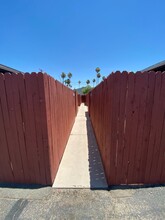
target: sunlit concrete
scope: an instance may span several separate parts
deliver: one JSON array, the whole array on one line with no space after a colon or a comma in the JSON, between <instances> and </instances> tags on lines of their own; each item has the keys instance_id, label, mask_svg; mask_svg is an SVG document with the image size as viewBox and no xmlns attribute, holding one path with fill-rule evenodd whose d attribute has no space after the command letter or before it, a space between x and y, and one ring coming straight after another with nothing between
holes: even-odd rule
<instances>
[{"instance_id":1,"label":"sunlit concrete","mask_svg":"<svg viewBox=\"0 0 165 220\"><path fill-rule=\"evenodd\" d=\"M95 138L92 128L89 116L88 117L87 107L82 104L79 109L76 119L69 138L60 166L53 185L54 188L107 188L107 184L103 168Z\"/></svg>"}]
</instances>

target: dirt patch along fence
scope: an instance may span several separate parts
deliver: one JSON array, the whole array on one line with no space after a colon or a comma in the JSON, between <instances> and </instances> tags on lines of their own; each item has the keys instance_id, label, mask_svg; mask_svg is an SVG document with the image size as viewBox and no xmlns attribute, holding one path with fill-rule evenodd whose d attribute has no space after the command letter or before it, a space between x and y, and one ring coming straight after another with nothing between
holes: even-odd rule
<instances>
[{"instance_id":1,"label":"dirt patch along fence","mask_svg":"<svg viewBox=\"0 0 165 220\"><path fill-rule=\"evenodd\" d=\"M1 151L0 156L0 182L25 183L32 183L52 185L69 136L77 111L78 99L77 94L48 75L47 74L39 73L12 74L8 73L4 74L0 73L0 147Z\"/></svg>"},{"instance_id":2,"label":"dirt patch along fence","mask_svg":"<svg viewBox=\"0 0 165 220\"><path fill-rule=\"evenodd\" d=\"M117 72L109 75L109 77L89 93L87 98L88 100L89 111L96 138L98 143L108 183L109 185L132 184L158 184L165 183L165 72L137 72L137 74L125 72Z\"/></svg>"}]
</instances>

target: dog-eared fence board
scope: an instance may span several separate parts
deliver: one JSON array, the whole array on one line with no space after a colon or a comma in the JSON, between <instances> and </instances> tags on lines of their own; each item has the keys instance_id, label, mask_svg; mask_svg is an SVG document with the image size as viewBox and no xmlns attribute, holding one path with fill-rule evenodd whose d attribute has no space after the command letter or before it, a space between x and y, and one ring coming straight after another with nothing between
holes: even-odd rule
<instances>
[{"instance_id":1,"label":"dog-eared fence board","mask_svg":"<svg viewBox=\"0 0 165 220\"><path fill-rule=\"evenodd\" d=\"M119 93L120 91L119 98L119 106L118 119L117 124L118 122L118 136L117 134L118 139L118 143L117 147L118 147L117 159L117 163L116 182L121 182L120 178L121 174L122 164L123 153L124 143L124 132L125 114L125 107L127 91L127 86L128 74L125 72L124 71L121 75L120 80L120 85Z\"/></svg>"},{"instance_id":2,"label":"dog-eared fence board","mask_svg":"<svg viewBox=\"0 0 165 220\"><path fill-rule=\"evenodd\" d=\"M163 123L162 124L162 128L160 140L160 148L159 155L158 157L156 170L159 170L157 171L161 170L161 165L160 161L162 161L163 159L163 155L165 155L165 151L165 147L162 146L165 146L165 144L163 144L164 132L165 115L164 113L165 111L165 74L162 74L161 90L161 99L160 103L164 104L162 105L160 104L162 109L161 110L161 119ZM158 178L160 175L161 172L159 173L160 172L157 172ZM164 161L165 163L165 156L164 157Z\"/></svg>"},{"instance_id":3,"label":"dog-eared fence board","mask_svg":"<svg viewBox=\"0 0 165 220\"><path fill-rule=\"evenodd\" d=\"M150 136L149 144L152 146L151 151L149 151L150 154L148 154L148 164L147 164L150 169L150 171L148 174L149 182L154 183L158 179L157 176L157 165L159 157L159 153L161 149L160 146L162 134L163 124L165 108L164 110L164 105L165 95L163 98L161 90L164 90L165 88L162 87L162 76L163 76L161 72L157 72L155 76L155 83L154 102L152 116L152 122L151 120L152 125L151 129ZM150 156L151 152L153 156L154 154L154 160L149 159L152 157Z\"/></svg>"},{"instance_id":4,"label":"dog-eared fence board","mask_svg":"<svg viewBox=\"0 0 165 220\"><path fill-rule=\"evenodd\" d=\"M105 85L104 87L102 83L102 89L103 95L102 99L103 103L102 107L102 111L104 112L106 111L105 107L106 109L106 96L107 94L105 92L107 88L107 82L106 80L104 81ZM102 156L104 161L108 153L104 144L106 141L106 134L101 128L102 135L102 139L103 151ZM102 118L104 125L105 125L107 121L107 118L105 114L103 116L103 120Z\"/></svg>"},{"instance_id":5,"label":"dog-eared fence board","mask_svg":"<svg viewBox=\"0 0 165 220\"><path fill-rule=\"evenodd\" d=\"M147 154L146 172L145 177L146 182L150 182L150 169L151 171L153 157L154 157L154 161L155 159L154 150L156 138L156 130L160 128L157 127L157 122L156 122L158 117L160 117L156 114L160 112L157 111L157 107L159 106L155 106L158 104L158 100L155 100L160 97L158 97L160 93L161 75L158 73L153 75L155 75L154 93L153 96L152 116L151 117L151 124L149 136L149 143L148 141L149 146Z\"/></svg>"},{"instance_id":6,"label":"dog-eared fence board","mask_svg":"<svg viewBox=\"0 0 165 220\"><path fill-rule=\"evenodd\" d=\"M113 184L113 186L116 182L117 162L117 149L118 139L117 134L118 136L117 129L118 120L119 102L119 97L120 81L119 76L120 78L119 72L116 72L116 74L112 73L112 85L111 83L112 89L112 115L111 122L112 126L111 133L111 140L110 157L110 174L111 184Z\"/></svg>"},{"instance_id":7,"label":"dog-eared fence board","mask_svg":"<svg viewBox=\"0 0 165 220\"><path fill-rule=\"evenodd\" d=\"M50 95L51 91L49 89L49 75L48 77L45 73L44 75L44 81L45 97L46 113L47 124L48 140L48 145L47 152L49 159L50 177L50 181L52 181L53 176L52 178L53 162L54 162L53 157L54 156L52 150L53 146L52 139L51 122L51 112L52 112L50 108L51 107L50 104L50 99L51 93ZM58 161L57 158L56 156L55 161L59 162ZM53 134L56 136L56 133Z\"/></svg>"},{"instance_id":8,"label":"dog-eared fence board","mask_svg":"<svg viewBox=\"0 0 165 220\"><path fill-rule=\"evenodd\" d=\"M4 80L4 76L1 72L0 74L0 115L0 138L1 144L2 148L1 146L0 162L1 167L0 172L0 181L8 181L13 182L14 180L14 175L11 162L11 156L13 156L14 155L10 155L9 144L9 142L8 137L12 138L9 130L10 126L9 121L8 108L7 104Z\"/></svg>"},{"instance_id":9,"label":"dog-eared fence board","mask_svg":"<svg viewBox=\"0 0 165 220\"><path fill-rule=\"evenodd\" d=\"M110 178L110 159L111 145L111 140L112 128L111 124L112 116L112 109L110 107L112 104L112 89L113 89L111 85L112 85L113 80L113 76L112 75L105 81L107 82L106 87L104 92L107 94L105 98L105 103L106 107L105 110L106 110L105 114L105 118L106 122L105 123L105 127L107 127L105 134L105 150L106 154L105 157L105 161L104 159L102 160L106 162L104 166L105 171L108 178L107 177L108 182ZM107 93L106 91L107 89Z\"/></svg>"},{"instance_id":10,"label":"dog-eared fence board","mask_svg":"<svg viewBox=\"0 0 165 220\"><path fill-rule=\"evenodd\" d=\"M33 83L34 92L33 93L33 111L35 127L36 137L36 143L37 149L36 147L37 152L37 156L36 158L38 165L37 163L39 170L39 178L38 183L40 179L40 182L41 180L43 184L47 184L46 179L45 166L44 153L42 137L41 121L41 113L40 102L39 85L38 80L38 76L34 71L31 75L31 80ZM45 120L44 117L42 120ZM45 128L46 130L46 127Z\"/></svg>"},{"instance_id":11,"label":"dog-eared fence board","mask_svg":"<svg viewBox=\"0 0 165 220\"><path fill-rule=\"evenodd\" d=\"M51 131L52 145L52 149L51 147L52 152L51 153L52 157L51 159L53 163L52 172L53 173L52 180L53 181L55 174L57 171L59 164L60 159L59 158L58 146L61 144L58 145L57 138L59 138L59 136L58 131L60 131L61 129L60 127L59 130L58 130L57 123L61 124L60 123L58 120L58 117L56 117L60 114L57 114L57 109L61 106L58 106L57 93L57 82L52 79L54 78L49 77L49 86L50 104L49 109L51 110L50 114L51 118L51 122L55 122L56 123L51 123ZM61 95L60 91L58 95ZM64 95L65 97L65 94Z\"/></svg>"},{"instance_id":12,"label":"dog-eared fence board","mask_svg":"<svg viewBox=\"0 0 165 220\"><path fill-rule=\"evenodd\" d=\"M29 110L29 105L31 105L32 104L28 103L29 97L27 96L27 92L29 89L28 84L31 82L25 82L25 75L21 74L15 75L12 74L11 77L14 76L15 80L14 85L14 87L18 88L19 98L17 101L18 101L15 106L15 111L16 109L16 107L20 106L20 111L16 111L19 116L20 122L19 120L20 126L19 132L20 134L20 138L22 145L20 145L23 151L22 156L21 154L22 160L23 161L25 161L27 166L25 170L24 168L24 172L27 177L28 178L25 178L24 182L33 183L36 181L36 175L34 169L34 165L33 160L34 155L31 155L31 149L34 145L31 144L31 138L33 138L30 133L31 131L31 121L30 117L31 117ZM19 182L17 179L15 180Z\"/></svg>"},{"instance_id":13,"label":"dog-eared fence board","mask_svg":"<svg viewBox=\"0 0 165 220\"><path fill-rule=\"evenodd\" d=\"M8 144L10 153L11 161L10 161L14 176L14 179L18 179L19 182L24 182L24 179L23 166L21 158L20 145L18 139L17 133L16 116L17 113L14 105L13 88L14 86L12 82L12 75L8 73L6 73L5 76L5 82L4 80L5 86L6 98L8 110L7 109L8 114L6 118L5 125L6 123L6 131ZM16 156L19 155L18 157Z\"/></svg>"},{"instance_id":14,"label":"dog-eared fence board","mask_svg":"<svg viewBox=\"0 0 165 220\"><path fill-rule=\"evenodd\" d=\"M134 102L130 113L134 115L134 119L136 119L133 121L134 125L133 128L131 123L129 123L127 125L127 120L126 123L126 137L127 142L125 142L126 149L128 149L127 152L126 157L124 154L124 160L123 165L125 168L124 172L125 176L125 183L129 182L130 181L134 181L134 170L136 169L135 158L137 157L138 149L140 152L140 144L138 148L136 148L137 144L137 142L141 140L140 137L141 134L138 134L138 131L140 131L139 126L141 122L142 124L143 119L139 120L140 110L140 103L141 89L141 85L140 87L136 86L139 84L143 84L143 80L140 73L136 73L138 74L134 75L134 93L133 91L134 97ZM129 137L131 129L133 129L132 136L131 145L129 145ZM131 146L135 146L133 151L131 152L130 151L130 149L133 147ZM129 175L129 171L130 173L130 178ZM130 152L131 154L131 158L130 156ZM128 175L127 173L128 171Z\"/></svg>"},{"instance_id":15,"label":"dog-eared fence board","mask_svg":"<svg viewBox=\"0 0 165 220\"><path fill-rule=\"evenodd\" d=\"M36 104L36 102L34 102L34 99L36 95L36 87L35 82L32 75L28 73L25 73L25 82L26 90L27 102L27 106L28 112L27 110L28 116L28 127L27 138L29 154L29 163L30 163L32 167L35 179L35 182L39 182L40 178L40 173L38 157L38 148L39 146L37 144L37 133L35 119L35 113L34 109ZM30 170L31 171L32 173L32 170Z\"/></svg>"},{"instance_id":16,"label":"dog-eared fence board","mask_svg":"<svg viewBox=\"0 0 165 220\"><path fill-rule=\"evenodd\" d=\"M153 72L148 74L148 83L147 94L146 101L145 116L144 123L143 134L142 147L141 145L142 150L142 154L141 158L140 165L142 168L139 175L140 182L144 183L148 183L145 180L145 172L147 160L147 155L149 148L149 137L151 128L151 124L152 112L154 101L154 97L155 79L155 73Z\"/></svg>"},{"instance_id":17,"label":"dog-eared fence board","mask_svg":"<svg viewBox=\"0 0 165 220\"><path fill-rule=\"evenodd\" d=\"M47 121L46 102L44 78L44 74L42 73L38 73L38 85L39 99L40 115L40 119L43 119L41 120L40 121L41 130L42 140L42 146L43 156L41 157L43 160L44 169L43 171L45 174L45 180L46 184L50 184L51 180L51 173L49 167L50 167L49 150L49 140L47 126Z\"/></svg>"},{"instance_id":18,"label":"dog-eared fence board","mask_svg":"<svg viewBox=\"0 0 165 220\"><path fill-rule=\"evenodd\" d=\"M17 136L19 144L20 153L21 153L20 157L22 162L22 166L24 175L24 181L30 182L31 181L30 177L30 173L28 164L28 160L26 148L26 144L24 136L24 132L25 126L23 123L23 121L25 121L23 117L23 108L22 103L25 98L26 100L24 88L21 88L21 92L20 89L20 82L22 85L23 76L24 75L20 74L17 76L16 74L12 74L11 76L13 92L12 90L13 95L14 107L16 126ZM23 82L23 87L24 87L24 83ZM28 106L24 107L27 108L27 107Z\"/></svg>"},{"instance_id":19,"label":"dog-eared fence board","mask_svg":"<svg viewBox=\"0 0 165 220\"><path fill-rule=\"evenodd\" d=\"M40 73L24 74L20 73L16 74L5 73L5 74L0 73L0 140L1 148L0 163L1 167L0 174L0 182L29 183L52 185L70 133L77 111L77 104L76 100L77 94L54 79L46 74Z\"/></svg>"},{"instance_id":20,"label":"dog-eared fence board","mask_svg":"<svg viewBox=\"0 0 165 220\"><path fill-rule=\"evenodd\" d=\"M165 171L164 167L165 161L165 146L164 148L165 144L165 115L164 113L163 124L163 125L161 137L160 149L158 163L157 168L157 172L158 178L162 179L161 180L161 182L165 182ZM163 74L162 75L162 83L161 96L161 100L163 104L163 108L165 112L165 73ZM163 160L163 164L162 162Z\"/></svg>"},{"instance_id":21,"label":"dog-eared fence board","mask_svg":"<svg viewBox=\"0 0 165 220\"><path fill-rule=\"evenodd\" d=\"M165 141L164 134L165 124L164 126L165 114L165 86L164 79L165 73L157 72L139 72L135 73L117 72L109 75L109 76L105 81L100 84L88 94L90 115L92 123L101 154L102 160L109 185L127 184L160 183L164 183L165 172L164 165Z\"/></svg>"},{"instance_id":22,"label":"dog-eared fence board","mask_svg":"<svg viewBox=\"0 0 165 220\"><path fill-rule=\"evenodd\" d=\"M133 182L140 183L141 183L140 180L139 175L140 177L140 171L145 169L143 168L145 167L140 167L140 164L142 156L142 149L143 131L145 118L146 102L147 95L148 79L148 74L147 72L142 74L139 71L136 75L135 88L135 92L138 92L138 102L139 102L138 120L137 131L135 143L136 144L135 151L134 166L134 170L136 170L137 171L133 173Z\"/></svg>"},{"instance_id":23,"label":"dog-eared fence board","mask_svg":"<svg viewBox=\"0 0 165 220\"><path fill-rule=\"evenodd\" d=\"M44 116L42 119L42 115L41 113L44 106L39 103L41 103L40 101L41 99L39 91L39 75L35 74L37 73L32 73L32 78L34 85L36 89L35 91L35 95L33 96L34 108L34 115L35 121L36 135L38 159L39 170L40 174L40 179L43 180L43 184L47 184L47 181L45 167L49 166L49 162L47 165L45 158L44 153L45 155L44 148L42 137L43 137L42 130L42 122L45 118Z\"/></svg>"}]
</instances>

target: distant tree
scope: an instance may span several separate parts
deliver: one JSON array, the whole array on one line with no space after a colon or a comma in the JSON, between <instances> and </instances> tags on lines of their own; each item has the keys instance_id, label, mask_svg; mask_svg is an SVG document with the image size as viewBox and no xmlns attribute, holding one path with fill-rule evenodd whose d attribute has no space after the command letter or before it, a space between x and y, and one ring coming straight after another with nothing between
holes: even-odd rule
<instances>
[{"instance_id":1,"label":"distant tree","mask_svg":"<svg viewBox=\"0 0 165 220\"><path fill-rule=\"evenodd\" d=\"M71 84L72 73L70 71L67 75L68 77L67 82L70 82L68 83L70 84L67 83L67 86L72 87Z\"/></svg>"},{"instance_id":2,"label":"distant tree","mask_svg":"<svg viewBox=\"0 0 165 220\"><path fill-rule=\"evenodd\" d=\"M99 84L99 79L101 76L101 74L99 72L97 75L98 81Z\"/></svg>"},{"instance_id":3,"label":"distant tree","mask_svg":"<svg viewBox=\"0 0 165 220\"><path fill-rule=\"evenodd\" d=\"M88 94L91 90L93 88L89 85L86 86L86 87L82 89L82 93L84 94Z\"/></svg>"},{"instance_id":4,"label":"distant tree","mask_svg":"<svg viewBox=\"0 0 165 220\"><path fill-rule=\"evenodd\" d=\"M103 82L105 80L105 76L103 76L102 78Z\"/></svg>"},{"instance_id":5,"label":"distant tree","mask_svg":"<svg viewBox=\"0 0 165 220\"><path fill-rule=\"evenodd\" d=\"M69 87L72 87L70 83L71 83L71 82L69 78L65 80L65 84Z\"/></svg>"},{"instance_id":6,"label":"distant tree","mask_svg":"<svg viewBox=\"0 0 165 220\"><path fill-rule=\"evenodd\" d=\"M63 71L61 74L62 81L63 79L63 83L64 85L64 80L66 77L66 75Z\"/></svg>"},{"instance_id":7,"label":"distant tree","mask_svg":"<svg viewBox=\"0 0 165 220\"><path fill-rule=\"evenodd\" d=\"M69 72L68 74L68 78L71 79L72 77L72 73Z\"/></svg>"},{"instance_id":8,"label":"distant tree","mask_svg":"<svg viewBox=\"0 0 165 220\"><path fill-rule=\"evenodd\" d=\"M79 79L78 83L80 88L81 81Z\"/></svg>"},{"instance_id":9,"label":"distant tree","mask_svg":"<svg viewBox=\"0 0 165 220\"><path fill-rule=\"evenodd\" d=\"M90 84L90 80L87 80L86 83L87 85Z\"/></svg>"},{"instance_id":10,"label":"distant tree","mask_svg":"<svg viewBox=\"0 0 165 220\"><path fill-rule=\"evenodd\" d=\"M94 85L96 81L97 80L93 79L93 88L94 86Z\"/></svg>"},{"instance_id":11,"label":"distant tree","mask_svg":"<svg viewBox=\"0 0 165 220\"><path fill-rule=\"evenodd\" d=\"M98 75L96 75L98 79L98 83L99 83L99 79L101 76L100 72L101 70L98 66L95 70L97 74Z\"/></svg>"},{"instance_id":12,"label":"distant tree","mask_svg":"<svg viewBox=\"0 0 165 220\"><path fill-rule=\"evenodd\" d=\"M101 69L98 67L94 70L98 73L99 73Z\"/></svg>"}]
</instances>

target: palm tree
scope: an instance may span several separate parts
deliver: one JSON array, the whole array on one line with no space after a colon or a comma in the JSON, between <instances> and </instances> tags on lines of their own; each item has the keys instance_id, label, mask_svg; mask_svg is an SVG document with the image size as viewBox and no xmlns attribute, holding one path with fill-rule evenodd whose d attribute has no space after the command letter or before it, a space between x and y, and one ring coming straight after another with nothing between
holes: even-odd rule
<instances>
[{"instance_id":1,"label":"palm tree","mask_svg":"<svg viewBox=\"0 0 165 220\"><path fill-rule=\"evenodd\" d=\"M98 73L100 72L100 68L98 67L94 70Z\"/></svg>"},{"instance_id":2,"label":"palm tree","mask_svg":"<svg viewBox=\"0 0 165 220\"><path fill-rule=\"evenodd\" d=\"M63 72L61 74L61 78L63 79L63 83L64 85L64 80L66 76L67 75Z\"/></svg>"},{"instance_id":3,"label":"palm tree","mask_svg":"<svg viewBox=\"0 0 165 220\"><path fill-rule=\"evenodd\" d=\"M86 81L87 85L90 84L90 80L88 80Z\"/></svg>"},{"instance_id":4,"label":"palm tree","mask_svg":"<svg viewBox=\"0 0 165 220\"><path fill-rule=\"evenodd\" d=\"M99 83L99 79L101 76L100 72L101 70L98 66L95 70L97 74L96 77L97 75L98 81L98 85Z\"/></svg>"},{"instance_id":5,"label":"palm tree","mask_svg":"<svg viewBox=\"0 0 165 220\"><path fill-rule=\"evenodd\" d=\"M79 79L78 83L79 85L79 89L80 87L81 81Z\"/></svg>"},{"instance_id":6,"label":"palm tree","mask_svg":"<svg viewBox=\"0 0 165 220\"><path fill-rule=\"evenodd\" d=\"M94 84L96 81L97 80L93 79L93 86L94 88Z\"/></svg>"},{"instance_id":7,"label":"palm tree","mask_svg":"<svg viewBox=\"0 0 165 220\"><path fill-rule=\"evenodd\" d=\"M98 81L99 84L99 79L101 76L101 74L99 72L97 75Z\"/></svg>"},{"instance_id":8,"label":"palm tree","mask_svg":"<svg viewBox=\"0 0 165 220\"><path fill-rule=\"evenodd\" d=\"M72 73L69 72L68 75L69 80L72 76Z\"/></svg>"},{"instance_id":9,"label":"palm tree","mask_svg":"<svg viewBox=\"0 0 165 220\"><path fill-rule=\"evenodd\" d=\"M71 85L71 81L72 73L70 71L67 75L68 77L69 78L65 80L65 84L69 87L73 87Z\"/></svg>"}]
</instances>

